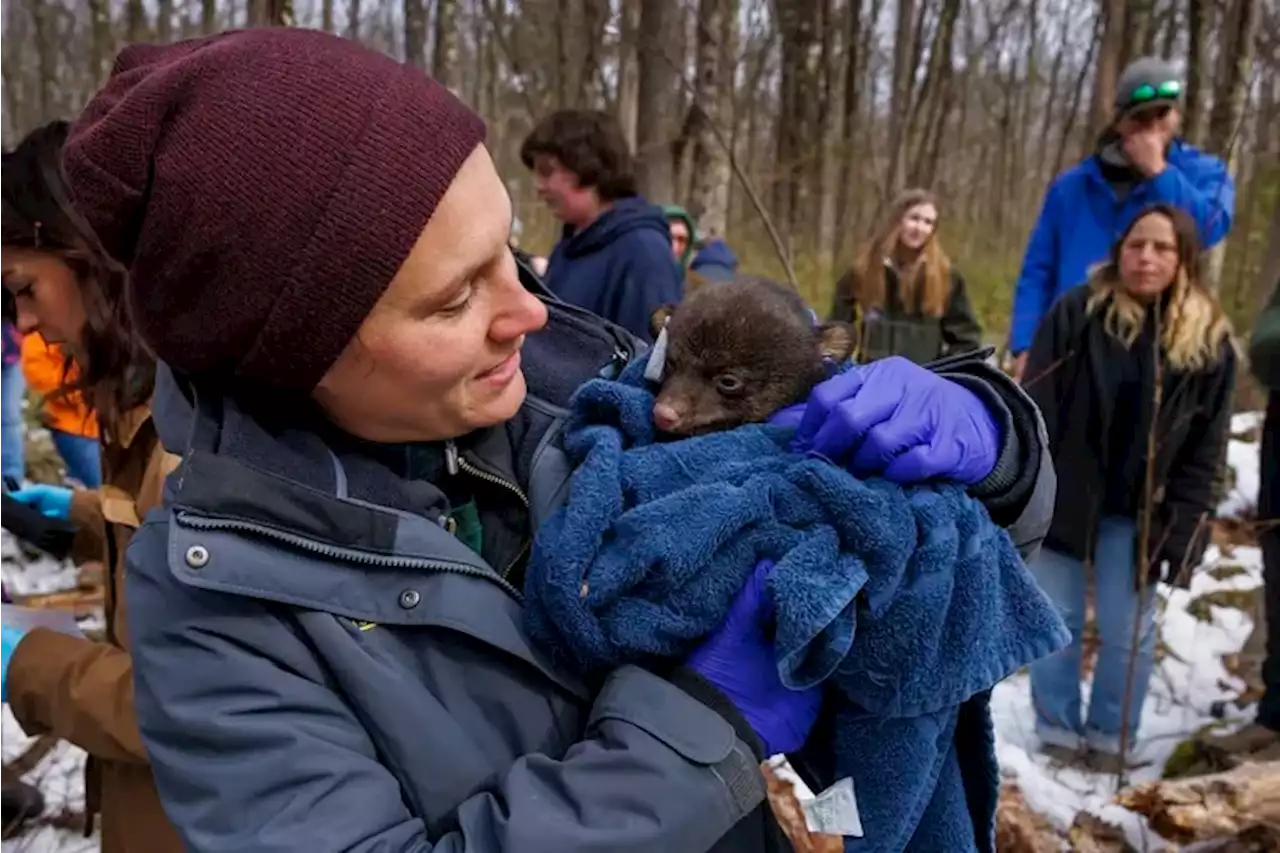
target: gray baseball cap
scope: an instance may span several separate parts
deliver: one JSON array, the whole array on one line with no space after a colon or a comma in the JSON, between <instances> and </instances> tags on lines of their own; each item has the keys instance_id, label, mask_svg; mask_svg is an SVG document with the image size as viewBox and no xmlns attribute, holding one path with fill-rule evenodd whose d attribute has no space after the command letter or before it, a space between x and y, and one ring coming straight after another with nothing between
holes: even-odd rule
<instances>
[{"instance_id":1,"label":"gray baseball cap","mask_svg":"<svg viewBox=\"0 0 1280 853\"><path fill-rule=\"evenodd\" d=\"M1155 105L1175 106L1181 103L1184 88L1180 71L1173 63L1159 57L1143 57L1132 62L1121 73L1117 82L1115 106L1117 117L1126 114Z\"/></svg>"}]
</instances>

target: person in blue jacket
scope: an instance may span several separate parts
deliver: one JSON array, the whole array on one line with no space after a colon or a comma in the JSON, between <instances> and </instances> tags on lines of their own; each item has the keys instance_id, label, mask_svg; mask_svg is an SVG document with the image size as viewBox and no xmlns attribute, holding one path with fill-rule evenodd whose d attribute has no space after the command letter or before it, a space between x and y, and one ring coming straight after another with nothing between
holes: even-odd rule
<instances>
[{"instance_id":1,"label":"person in blue jacket","mask_svg":"<svg viewBox=\"0 0 1280 853\"><path fill-rule=\"evenodd\" d=\"M682 272L671 262L672 252L667 219L662 208L647 201L638 193L631 154L616 119L605 112L588 110L560 110L542 119L521 145L521 160L534 174L539 196L563 225L562 235L549 257L544 283L556 295L619 325L644 340L651 341L650 317L660 306L679 302L683 295Z\"/></svg>"},{"instance_id":2,"label":"person in blue jacket","mask_svg":"<svg viewBox=\"0 0 1280 853\"><path fill-rule=\"evenodd\" d=\"M1116 84L1116 120L1102 135L1093 154L1059 176L1048 188L1040 215L1030 237L1015 290L1009 342L1016 377L1020 377L1037 326L1058 296L1086 281L1090 267L1106 261L1110 247L1138 213L1156 203L1168 203L1186 211L1197 224L1201 243L1207 250L1226 236L1233 218L1235 187L1225 163L1178 138L1183 84L1175 67L1164 59L1149 57L1138 59L1125 68Z\"/></svg>"}]
</instances>

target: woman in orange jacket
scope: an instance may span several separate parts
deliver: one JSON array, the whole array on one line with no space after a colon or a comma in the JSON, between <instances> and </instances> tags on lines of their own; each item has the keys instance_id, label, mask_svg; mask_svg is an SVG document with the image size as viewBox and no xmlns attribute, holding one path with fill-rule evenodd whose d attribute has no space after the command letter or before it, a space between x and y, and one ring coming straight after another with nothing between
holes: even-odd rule
<instances>
[{"instance_id":1,"label":"woman in orange jacket","mask_svg":"<svg viewBox=\"0 0 1280 853\"><path fill-rule=\"evenodd\" d=\"M50 344L39 334L24 335L21 347L21 366L28 386L41 396L41 420L51 434L54 445L66 466L68 475L91 490L101 485L98 421L94 413L86 404L81 394L64 386L76 382L76 369L58 344Z\"/></svg>"}]
</instances>

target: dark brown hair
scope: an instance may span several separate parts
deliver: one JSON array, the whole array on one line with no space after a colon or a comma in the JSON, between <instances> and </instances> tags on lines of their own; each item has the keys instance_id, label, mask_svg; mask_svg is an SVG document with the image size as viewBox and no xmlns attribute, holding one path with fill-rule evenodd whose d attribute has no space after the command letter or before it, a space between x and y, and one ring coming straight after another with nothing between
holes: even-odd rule
<instances>
[{"instance_id":1,"label":"dark brown hair","mask_svg":"<svg viewBox=\"0 0 1280 853\"><path fill-rule=\"evenodd\" d=\"M532 169L536 155L550 155L568 170L576 175L582 188L595 188L602 201L611 201L638 195L632 155L617 120L608 113L592 110L560 110L542 118L522 143L520 157L525 167Z\"/></svg>"},{"instance_id":2,"label":"dark brown hair","mask_svg":"<svg viewBox=\"0 0 1280 853\"><path fill-rule=\"evenodd\" d=\"M0 239L5 246L54 253L74 271L87 319L79 340L66 346L78 369L73 378L65 375L61 393L78 392L109 430L121 414L149 400L154 384L154 362L132 330L125 302L126 271L123 266L108 256L88 223L73 207L59 161L69 127L65 121L53 121L32 131L12 151L4 152L0 184L2 233Z\"/></svg>"},{"instance_id":3,"label":"dark brown hair","mask_svg":"<svg viewBox=\"0 0 1280 853\"><path fill-rule=\"evenodd\" d=\"M930 203L937 211L940 207L934 194L924 189L909 189L898 195L887 208L872 239L863 245L856 256L852 268L855 301L864 308L883 309L886 299L884 259L894 257L903 218L912 207ZM923 248L916 263L899 271L899 298L904 310L910 313L918 310L926 317L941 317L945 311L951 288L951 262L940 243L936 229ZM917 286L923 281L922 291L917 295Z\"/></svg>"}]
</instances>

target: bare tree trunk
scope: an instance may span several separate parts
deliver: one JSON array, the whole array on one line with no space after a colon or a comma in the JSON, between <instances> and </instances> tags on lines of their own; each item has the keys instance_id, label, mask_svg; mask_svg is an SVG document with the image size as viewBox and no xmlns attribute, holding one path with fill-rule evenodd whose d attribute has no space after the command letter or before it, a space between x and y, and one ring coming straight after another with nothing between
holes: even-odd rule
<instances>
[{"instance_id":1,"label":"bare tree trunk","mask_svg":"<svg viewBox=\"0 0 1280 853\"><path fill-rule=\"evenodd\" d=\"M1210 116L1206 149L1223 157L1233 152L1228 151L1242 119L1251 75L1259 16L1259 0L1234 0L1229 13L1224 16L1221 40L1223 61L1213 99L1213 109Z\"/></svg>"},{"instance_id":2,"label":"bare tree trunk","mask_svg":"<svg viewBox=\"0 0 1280 853\"><path fill-rule=\"evenodd\" d=\"M730 0L700 0L698 9L695 101L691 107L695 144L689 210L704 235L719 237L727 232L729 186L731 178L729 154L719 142L716 130L731 120L732 98L725 98L725 89L732 86L732 78L725 75L732 72L732 34L737 28L737 3Z\"/></svg>"},{"instance_id":3,"label":"bare tree trunk","mask_svg":"<svg viewBox=\"0 0 1280 853\"><path fill-rule=\"evenodd\" d=\"M819 265L825 278L834 263L835 209L836 193L832 191L832 183L837 173L835 169L836 161L831 156L834 119L837 113L837 75L835 3L831 0L820 0L818 7L818 30L820 37L815 123L816 155L810 175L808 208L810 233L813 239Z\"/></svg>"},{"instance_id":4,"label":"bare tree trunk","mask_svg":"<svg viewBox=\"0 0 1280 853\"><path fill-rule=\"evenodd\" d=\"M903 152L908 127L912 76L914 69L912 62L915 52L913 42L913 26L915 15L915 0L898 0L896 35L893 54L893 66L891 96L890 100L888 169L885 181L885 194L893 196L901 187L903 167Z\"/></svg>"},{"instance_id":5,"label":"bare tree trunk","mask_svg":"<svg viewBox=\"0 0 1280 853\"><path fill-rule=\"evenodd\" d=\"M1154 0L1128 0L1125 13L1124 32L1125 37L1121 59L1120 68L1137 58L1154 52L1154 31L1152 26Z\"/></svg>"},{"instance_id":6,"label":"bare tree trunk","mask_svg":"<svg viewBox=\"0 0 1280 853\"><path fill-rule=\"evenodd\" d=\"M1044 166L1053 166L1047 157L1050 147L1050 135L1059 102L1059 86L1068 47L1068 35L1072 16L1063 16L1063 24L1059 41L1059 47L1054 57L1050 72L1041 127L1037 149L1038 158L1036 172L1040 184L1054 177L1052 173L1046 174Z\"/></svg>"},{"instance_id":7,"label":"bare tree trunk","mask_svg":"<svg viewBox=\"0 0 1280 853\"><path fill-rule=\"evenodd\" d=\"M1188 39L1186 81L1187 88L1184 101L1183 130L1184 137L1194 145L1202 144L1205 128L1205 96L1208 89L1206 72L1207 62L1207 39L1210 17L1210 9L1206 7L1205 0L1188 0Z\"/></svg>"},{"instance_id":8,"label":"bare tree trunk","mask_svg":"<svg viewBox=\"0 0 1280 853\"><path fill-rule=\"evenodd\" d=\"M789 251L796 232L806 224L801 212L808 175L812 168L810 156L817 138L816 109L818 97L814 56L818 48L816 3L809 0L778 0L774 3L782 44L781 48L782 64L776 134L777 169L773 193L772 218ZM805 241L812 246L812 234L805 229Z\"/></svg>"},{"instance_id":9,"label":"bare tree trunk","mask_svg":"<svg viewBox=\"0 0 1280 853\"><path fill-rule=\"evenodd\" d=\"M674 92L681 85L678 73L680 55L673 50L676 40L673 36L680 23L679 9L667 0L641 0L642 4L639 32L640 77L637 97L636 168L638 181L642 194L657 203L674 199L674 173L670 146L674 122L670 107Z\"/></svg>"},{"instance_id":10,"label":"bare tree trunk","mask_svg":"<svg viewBox=\"0 0 1280 853\"><path fill-rule=\"evenodd\" d=\"M126 43L134 43L146 40L147 16L142 0L127 0L125 7Z\"/></svg>"},{"instance_id":11,"label":"bare tree trunk","mask_svg":"<svg viewBox=\"0 0 1280 853\"><path fill-rule=\"evenodd\" d=\"M414 67L425 70L427 66L426 50L427 38L427 12L424 0L404 0L404 40L405 62Z\"/></svg>"},{"instance_id":12,"label":"bare tree trunk","mask_svg":"<svg viewBox=\"0 0 1280 853\"><path fill-rule=\"evenodd\" d=\"M583 22L579 37L581 61L579 70L577 103L590 108L596 108L603 99L601 76L602 47L610 14L608 0L583 0Z\"/></svg>"},{"instance_id":13,"label":"bare tree trunk","mask_svg":"<svg viewBox=\"0 0 1280 853\"><path fill-rule=\"evenodd\" d=\"M206 35L211 34L217 31L217 4L216 0L202 0L201 9L201 32Z\"/></svg>"},{"instance_id":14,"label":"bare tree trunk","mask_svg":"<svg viewBox=\"0 0 1280 853\"><path fill-rule=\"evenodd\" d=\"M1256 287L1263 300L1267 299L1280 280L1280 196L1276 200L1273 206L1265 244L1266 248L1259 269L1259 277ZM1258 303L1259 310L1264 303Z\"/></svg>"},{"instance_id":15,"label":"bare tree trunk","mask_svg":"<svg viewBox=\"0 0 1280 853\"><path fill-rule=\"evenodd\" d=\"M1101 0L1100 13L1103 17L1103 29L1100 43L1098 47L1092 105L1086 138L1090 141L1112 122L1115 102L1117 78L1120 72L1126 40L1125 33L1126 0Z\"/></svg>"},{"instance_id":16,"label":"bare tree trunk","mask_svg":"<svg viewBox=\"0 0 1280 853\"><path fill-rule=\"evenodd\" d=\"M849 243L849 231L853 225L851 218L851 196L857 172L857 156L856 137L861 109L859 84L862 76L862 66L865 61L862 46L863 35L862 0L848 0L845 11L842 108L839 139L840 165L836 196L836 235L833 249L837 257L843 256Z\"/></svg>"},{"instance_id":17,"label":"bare tree trunk","mask_svg":"<svg viewBox=\"0 0 1280 853\"><path fill-rule=\"evenodd\" d=\"M1168 60L1173 58L1181 23L1181 17L1177 0L1170 0L1169 4L1161 21L1161 39L1160 54L1162 58Z\"/></svg>"},{"instance_id":18,"label":"bare tree trunk","mask_svg":"<svg viewBox=\"0 0 1280 853\"><path fill-rule=\"evenodd\" d=\"M174 7L173 0L158 0L156 18L156 34L157 40L163 43L170 43L173 38L173 30L172 26L174 14Z\"/></svg>"},{"instance_id":19,"label":"bare tree trunk","mask_svg":"<svg viewBox=\"0 0 1280 853\"><path fill-rule=\"evenodd\" d=\"M565 108L576 106L573 100L577 90L572 81L573 71L570 45L575 31L572 0L556 0L556 11L554 36L555 56L554 75L556 83L556 103L559 108Z\"/></svg>"},{"instance_id":20,"label":"bare tree trunk","mask_svg":"<svg viewBox=\"0 0 1280 853\"><path fill-rule=\"evenodd\" d=\"M617 115L628 144L634 151L637 145L636 133L640 72L640 66L638 45L641 7L641 0L621 0L620 24L621 36L619 47L617 97Z\"/></svg>"},{"instance_id":21,"label":"bare tree trunk","mask_svg":"<svg viewBox=\"0 0 1280 853\"><path fill-rule=\"evenodd\" d=\"M105 81L110 72L114 50L114 44L111 15L108 0L89 0L91 35L91 50L90 55L93 68L93 79L95 84L100 85Z\"/></svg>"},{"instance_id":22,"label":"bare tree trunk","mask_svg":"<svg viewBox=\"0 0 1280 853\"><path fill-rule=\"evenodd\" d=\"M432 76L452 91L458 92L459 65L458 10L457 0L437 0L432 59Z\"/></svg>"},{"instance_id":23,"label":"bare tree trunk","mask_svg":"<svg viewBox=\"0 0 1280 853\"><path fill-rule=\"evenodd\" d=\"M910 110L910 117L902 142L906 146L919 127L922 131L915 154L910 161L909 181L913 184L923 183L923 175L935 124L943 120L944 89L951 72L952 46L955 24L959 14L960 0L943 0L938 22L935 28L926 73L918 95ZM925 118L924 125L920 124L921 117Z\"/></svg>"},{"instance_id":24,"label":"bare tree trunk","mask_svg":"<svg viewBox=\"0 0 1280 853\"><path fill-rule=\"evenodd\" d=\"M1251 75L1259 14L1259 0L1235 0L1229 12L1224 14L1222 40L1221 66L1208 128L1207 150L1217 154L1225 160L1230 173L1234 176L1238 165L1237 153L1239 149L1237 139L1244 116L1244 111ZM1223 240L1210 251L1207 266L1208 285L1216 292L1220 289L1227 240Z\"/></svg>"},{"instance_id":25,"label":"bare tree trunk","mask_svg":"<svg viewBox=\"0 0 1280 853\"><path fill-rule=\"evenodd\" d=\"M248 0L246 9L249 26L291 26L293 21L292 3L288 0Z\"/></svg>"},{"instance_id":26,"label":"bare tree trunk","mask_svg":"<svg viewBox=\"0 0 1280 853\"><path fill-rule=\"evenodd\" d=\"M323 0L322 4L321 23L321 27L322 31L330 33L334 32L334 0Z\"/></svg>"},{"instance_id":27,"label":"bare tree trunk","mask_svg":"<svg viewBox=\"0 0 1280 853\"><path fill-rule=\"evenodd\" d=\"M29 6L37 57L37 86L38 122L43 123L54 119L57 80L55 47L56 33L54 23L54 15L45 0L31 0Z\"/></svg>"},{"instance_id":28,"label":"bare tree trunk","mask_svg":"<svg viewBox=\"0 0 1280 853\"><path fill-rule=\"evenodd\" d=\"M360 36L362 11L361 4L361 0L349 0L347 30L347 38L354 40L358 40Z\"/></svg>"}]
</instances>

